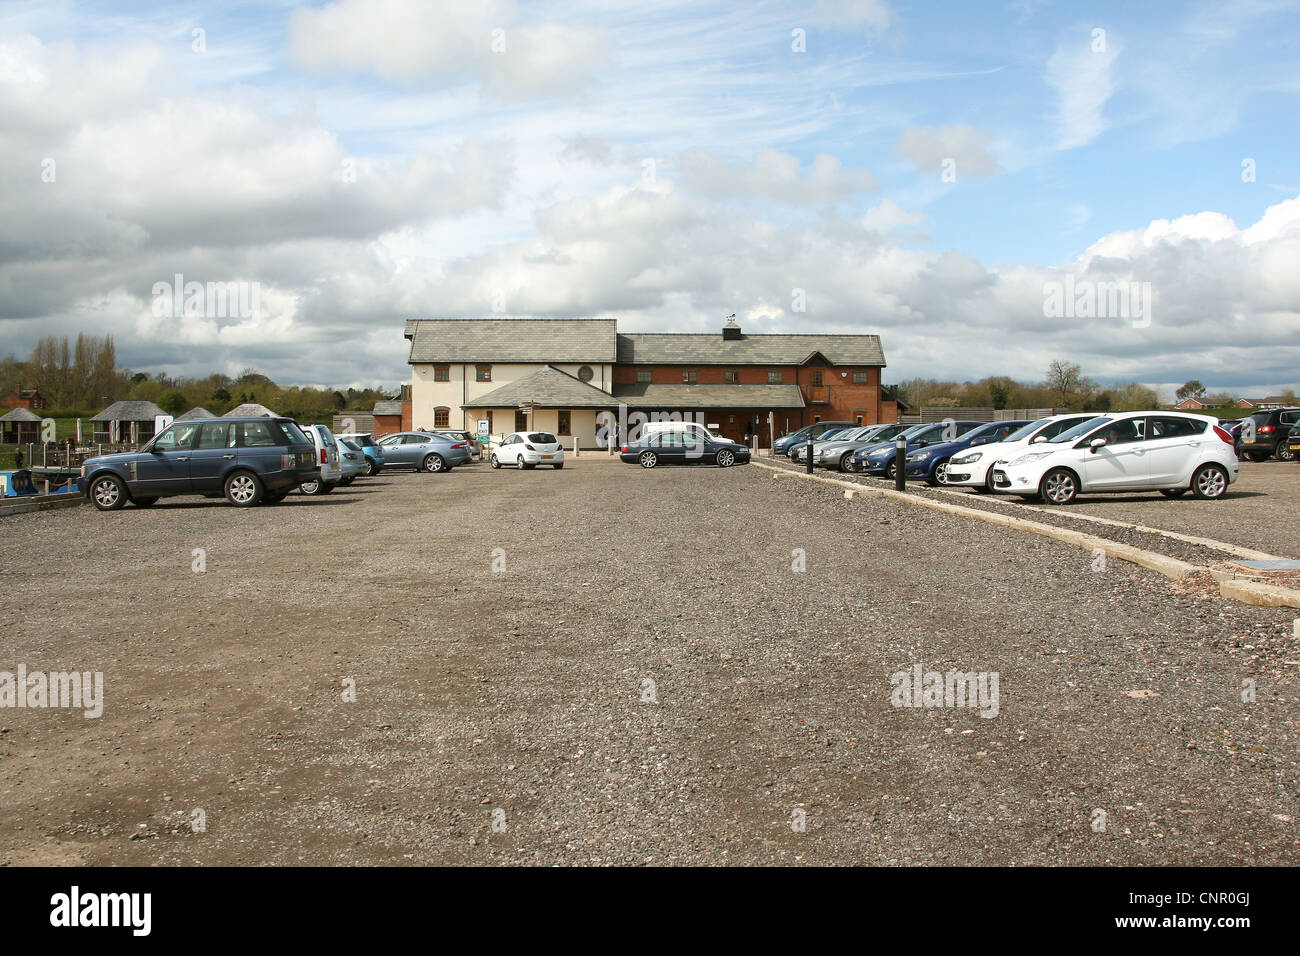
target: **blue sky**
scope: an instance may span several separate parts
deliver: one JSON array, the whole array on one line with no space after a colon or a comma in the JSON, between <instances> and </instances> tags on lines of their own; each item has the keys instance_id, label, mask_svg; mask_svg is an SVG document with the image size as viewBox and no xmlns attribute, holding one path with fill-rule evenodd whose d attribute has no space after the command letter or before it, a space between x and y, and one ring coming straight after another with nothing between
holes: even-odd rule
<instances>
[{"instance_id":1,"label":"blue sky","mask_svg":"<svg viewBox=\"0 0 1300 956\"><path fill-rule=\"evenodd\" d=\"M1215 3L905 3L882 0L816 0L804 4L427 2L338 0L321 4L8 3L0 15L0 135L12 184L53 157L62 176L42 189L7 188L0 288L9 292L0 322L0 349L22 351L48 331L114 331L122 359L133 367L187 374L255 365L279 379L337 384L397 383L405 374L401 319L413 315L511 314L617 316L626 329L711 330L733 311L754 331L875 331L883 336L892 378L1004 375L1039 379L1052 357L1074 357L1095 379L1169 386L1190 378L1247 393L1300 385L1300 331L1300 289L1289 275L1300 240L1300 4L1286 0ZM1153 323L1045 320L1043 287L1068 275L1150 283L1156 302ZM179 271L197 280L258 282L263 292L259 316L152 316L150 288ZM806 290L807 312L791 307L793 289Z\"/></svg>"}]
</instances>

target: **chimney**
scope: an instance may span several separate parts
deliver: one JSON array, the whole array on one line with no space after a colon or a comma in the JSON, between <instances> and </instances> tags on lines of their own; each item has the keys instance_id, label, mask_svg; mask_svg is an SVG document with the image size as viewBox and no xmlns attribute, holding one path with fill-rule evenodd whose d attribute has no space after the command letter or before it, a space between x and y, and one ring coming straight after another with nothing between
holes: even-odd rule
<instances>
[{"instance_id":1,"label":"chimney","mask_svg":"<svg viewBox=\"0 0 1300 956\"><path fill-rule=\"evenodd\" d=\"M722 330L722 335L723 341L727 341L740 340L742 337L741 326L736 322L734 314L724 326Z\"/></svg>"}]
</instances>

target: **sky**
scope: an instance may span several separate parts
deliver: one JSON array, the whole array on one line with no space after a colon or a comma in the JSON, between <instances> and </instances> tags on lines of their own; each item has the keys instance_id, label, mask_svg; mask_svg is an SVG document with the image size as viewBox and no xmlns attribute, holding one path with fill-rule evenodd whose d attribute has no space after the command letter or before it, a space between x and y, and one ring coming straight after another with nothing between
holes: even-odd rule
<instances>
[{"instance_id":1,"label":"sky","mask_svg":"<svg viewBox=\"0 0 1300 956\"><path fill-rule=\"evenodd\" d=\"M1187 379L1249 397L1300 386L1300 0L1236 0L1232 3L834 0L793 3L339 0L323 3L79 3L9 0L0 6L0 354L26 355L42 335L113 334L123 366L183 376L256 368L281 383L394 387L409 378L404 319L471 316L615 317L622 331L716 331L733 312L746 332L861 332L881 335L891 383L918 376L962 380L1002 374L1038 382L1053 359L1068 358L1103 385L1136 380L1170 394Z\"/></svg>"}]
</instances>

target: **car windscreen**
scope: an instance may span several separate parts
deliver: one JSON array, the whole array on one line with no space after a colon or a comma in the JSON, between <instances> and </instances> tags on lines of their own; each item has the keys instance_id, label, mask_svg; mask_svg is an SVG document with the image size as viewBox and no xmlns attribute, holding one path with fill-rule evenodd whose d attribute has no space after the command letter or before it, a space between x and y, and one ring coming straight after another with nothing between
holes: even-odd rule
<instances>
[{"instance_id":1,"label":"car windscreen","mask_svg":"<svg viewBox=\"0 0 1300 956\"><path fill-rule=\"evenodd\" d=\"M296 423L292 422L280 422L280 426L286 435L290 443L299 444L306 444L311 442L307 435L302 431Z\"/></svg>"},{"instance_id":2,"label":"car windscreen","mask_svg":"<svg viewBox=\"0 0 1300 956\"><path fill-rule=\"evenodd\" d=\"M1040 429L1050 423L1052 420L1050 417L1037 420L1026 425L1008 435L1003 441L1009 442L1013 442L1029 438Z\"/></svg>"},{"instance_id":3,"label":"car windscreen","mask_svg":"<svg viewBox=\"0 0 1300 956\"><path fill-rule=\"evenodd\" d=\"M1048 439L1048 443L1067 443L1077 439L1097 428L1098 428L1113 420L1106 416L1098 416L1084 421L1064 431L1052 438Z\"/></svg>"},{"instance_id":4,"label":"car windscreen","mask_svg":"<svg viewBox=\"0 0 1300 956\"><path fill-rule=\"evenodd\" d=\"M545 444L553 444L557 443L556 437L549 433L532 433L527 436L527 440L534 443Z\"/></svg>"}]
</instances>

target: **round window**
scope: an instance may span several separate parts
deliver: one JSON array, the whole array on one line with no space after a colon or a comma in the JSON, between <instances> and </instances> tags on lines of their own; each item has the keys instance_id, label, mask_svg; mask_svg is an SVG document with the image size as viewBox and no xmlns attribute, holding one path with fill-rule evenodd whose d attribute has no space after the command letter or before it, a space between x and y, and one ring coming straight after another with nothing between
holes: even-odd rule
<instances>
[{"instance_id":1,"label":"round window","mask_svg":"<svg viewBox=\"0 0 1300 956\"><path fill-rule=\"evenodd\" d=\"M584 382L589 382L593 377L593 370L588 366L582 366L578 372L579 379Z\"/></svg>"}]
</instances>

